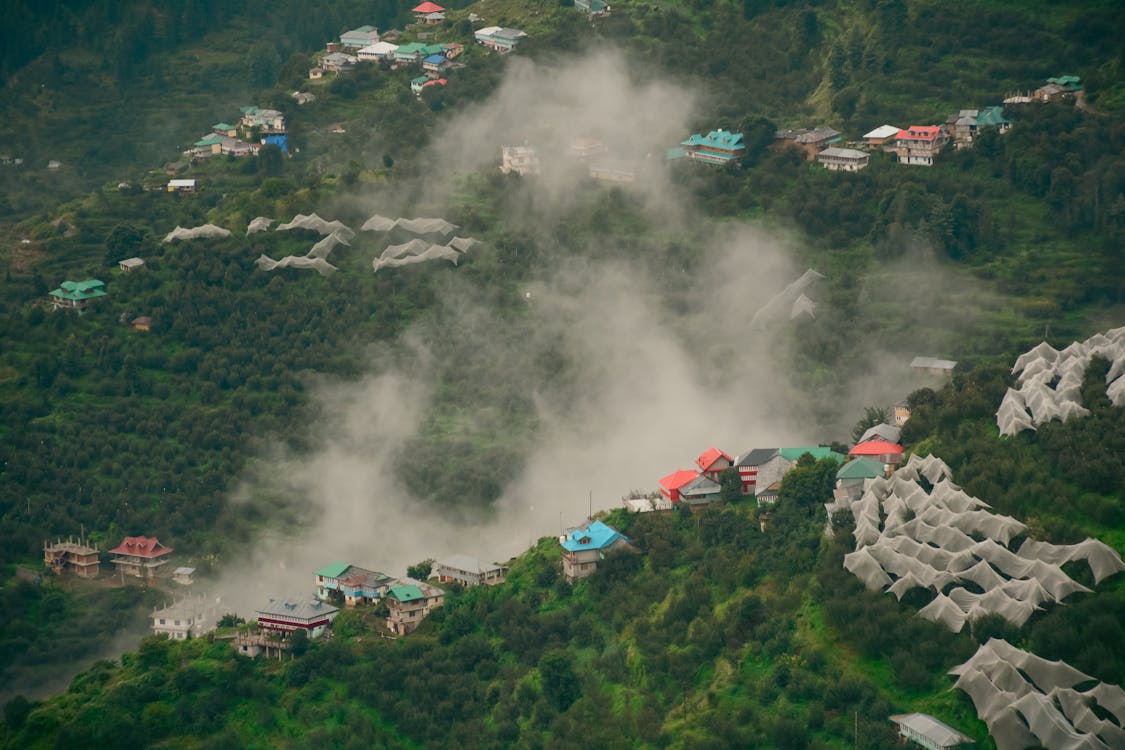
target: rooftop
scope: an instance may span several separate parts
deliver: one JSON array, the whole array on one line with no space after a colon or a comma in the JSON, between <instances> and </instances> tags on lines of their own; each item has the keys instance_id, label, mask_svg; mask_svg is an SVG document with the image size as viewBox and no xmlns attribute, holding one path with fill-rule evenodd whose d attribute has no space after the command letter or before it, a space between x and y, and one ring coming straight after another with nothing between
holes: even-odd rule
<instances>
[{"instance_id":1,"label":"rooftop","mask_svg":"<svg viewBox=\"0 0 1125 750\"><path fill-rule=\"evenodd\" d=\"M318 617L326 616L338 612L338 608L315 599L295 598L288 598L284 599L270 598L267 604L257 610L257 616L279 616L304 619L308 620Z\"/></svg>"},{"instance_id":2,"label":"rooftop","mask_svg":"<svg viewBox=\"0 0 1125 750\"><path fill-rule=\"evenodd\" d=\"M157 538L150 538L142 536L136 537L126 537L118 547L109 551L112 554L119 554L137 557L154 558L169 554L174 550L160 543Z\"/></svg>"},{"instance_id":3,"label":"rooftop","mask_svg":"<svg viewBox=\"0 0 1125 750\"><path fill-rule=\"evenodd\" d=\"M599 520L595 520L570 532L561 543L565 551L574 552L584 550L597 550L606 548L619 540L629 543L628 538Z\"/></svg>"},{"instance_id":4,"label":"rooftop","mask_svg":"<svg viewBox=\"0 0 1125 750\"><path fill-rule=\"evenodd\" d=\"M917 734L926 738L939 748L943 748L965 743L974 743L972 739L933 717L927 714L916 713L901 715L893 715L888 718L901 727L907 728Z\"/></svg>"}]
</instances>

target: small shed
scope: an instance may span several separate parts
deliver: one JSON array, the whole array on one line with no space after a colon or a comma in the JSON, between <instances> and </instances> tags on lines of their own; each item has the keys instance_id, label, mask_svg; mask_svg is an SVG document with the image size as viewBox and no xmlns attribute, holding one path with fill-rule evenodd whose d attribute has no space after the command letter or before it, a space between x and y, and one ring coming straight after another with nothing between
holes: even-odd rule
<instances>
[{"instance_id":1,"label":"small shed","mask_svg":"<svg viewBox=\"0 0 1125 750\"><path fill-rule=\"evenodd\" d=\"M174 581L183 585L190 585L194 582L193 577L195 572L195 568L189 567L177 567L173 572L172 577Z\"/></svg>"},{"instance_id":2,"label":"small shed","mask_svg":"<svg viewBox=\"0 0 1125 750\"><path fill-rule=\"evenodd\" d=\"M195 192L197 188L196 179L173 179L168 182L167 187L167 192L175 192L184 193Z\"/></svg>"},{"instance_id":3,"label":"small shed","mask_svg":"<svg viewBox=\"0 0 1125 750\"><path fill-rule=\"evenodd\" d=\"M934 750L945 750L974 742L972 739L933 717L927 714L916 713L901 715L893 715L888 718L899 727L900 736L905 740L911 740L920 746Z\"/></svg>"},{"instance_id":4,"label":"small shed","mask_svg":"<svg viewBox=\"0 0 1125 750\"><path fill-rule=\"evenodd\" d=\"M131 328L136 331L144 331L146 332L151 330L152 322L152 318L148 316L140 316L131 320Z\"/></svg>"},{"instance_id":5,"label":"small shed","mask_svg":"<svg viewBox=\"0 0 1125 750\"><path fill-rule=\"evenodd\" d=\"M121 271L125 272L129 272L135 269L143 267L145 265L145 261L138 257L133 257L119 261L118 265Z\"/></svg>"}]
</instances>

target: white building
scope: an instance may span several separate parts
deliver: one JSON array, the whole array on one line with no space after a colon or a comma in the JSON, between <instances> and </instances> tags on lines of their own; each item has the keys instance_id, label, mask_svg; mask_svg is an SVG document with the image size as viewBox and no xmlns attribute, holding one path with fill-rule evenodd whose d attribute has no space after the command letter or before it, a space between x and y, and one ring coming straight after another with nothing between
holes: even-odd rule
<instances>
[{"instance_id":1,"label":"white building","mask_svg":"<svg viewBox=\"0 0 1125 750\"><path fill-rule=\"evenodd\" d=\"M153 610L153 631L155 635L166 634L173 640L184 640L201 635L216 628L218 617L218 600L208 600L203 594L178 600L163 608Z\"/></svg>"},{"instance_id":2,"label":"white building","mask_svg":"<svg viewBox=\"0 0 1125 750\"><path fill-rule=\"evenodd\" d=\"M974 742L971 738L957 731L930 715L919 713L913 713L904 715L893 715L889 719L899 726L900 737L911 740L930 750L947 750L963 744L970 744Z\"/></svg>"}]
</instances>

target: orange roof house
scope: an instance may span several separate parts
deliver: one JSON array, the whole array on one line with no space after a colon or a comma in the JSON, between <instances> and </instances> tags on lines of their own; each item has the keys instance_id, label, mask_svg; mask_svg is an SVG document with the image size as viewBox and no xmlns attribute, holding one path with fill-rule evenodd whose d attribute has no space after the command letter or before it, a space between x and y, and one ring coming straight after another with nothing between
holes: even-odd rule
<instances>
[{"instance_id":1,"label":"orange roof house","mask_svg":"<svg viewBox=\"0 0 1125 750\"><path fill-rule=\"evenodd\" d=\"M701 473L718 482L718 475L724 470L733 465L733 461L732 457L719 449L712 447L697 458L696 463Z\"/></svg>"},{"instance_id":2,"label":"orange roof house","mask_svg":"<svg viewBox=\"0 0 1125 750\"><path fill-rule=\"evenodd\" d=\"M168 562L173 549L161 544L158 539L141 536L135 537L126 537L120 545L109 552L115 556L112 561L122 576L127 574L131 576L150 579L154 577L158 568Z\"/></svg>"}]
</instances>

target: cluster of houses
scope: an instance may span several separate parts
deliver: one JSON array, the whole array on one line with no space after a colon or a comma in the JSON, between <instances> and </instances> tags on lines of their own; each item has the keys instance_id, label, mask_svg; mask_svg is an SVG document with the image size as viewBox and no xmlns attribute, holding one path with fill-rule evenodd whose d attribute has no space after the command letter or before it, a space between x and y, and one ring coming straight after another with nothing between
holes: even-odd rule
<instances>
[{"instance_id":1,"label":"cluster of houses","mask_svg":"<svg viewBox=\"0 0 1125 750\"><path fill-rule=\"evenodd\" d=\"M429 86L444 86L448 82L444 74L464 51L463 45L456 43L426 43L422 40L397 45L390 40L400 38L398 31L387 32L382 38L374 26L364 25L341 34L338 42L330 42L315 66L309 70L309 79L320 80L328 73L347 73L363 62L380 63L395 67L402 65L415 65L421 67L424 74L410 81L411 89L416 95ZM474 38L479 45L500 53L511 52L527 35L523 30L489 25L474 32ZM427 1L412 9L416 23L423 25L439 24L445 20L445 8Z\"/></svg>"},{"instance_id":2,"label":"cluster of houses","mask_svg":"<svg viewBox=\"0 0 1125 750\"><path fill-rule=\"evenodd\" d=\"M154 581L169 562L173 549L160 543L158 539L141 536L127 537L118 546L108 551L113 557L110 561L115 568L115 576L139 578L149 582ZM44 543L44 566L58 575L71 574L87 579L99 578L101 570L101 553L89 540L69 538ZM172 574L172 579L181 584L190 585L193 579L194 568L179 567Z\"/></svg>"},{"instance_id":3,"label":"cluster of houses","mask_svg":"<svg viewBox=\"0 0 1125 750\"><path fill-rule=\"evenodd\" d=\"M184 155L194 159L208 158L215 155L228 155L238 157L255 155L263 145L270 144L277 145L284 153L288 153L288 140L285 118L281 111L253 106L240 107L240 119L237 124L222 122L214 124L209 132L201 137ZM177 180L169 182L169 192L195 191L195 181L178 181L186 184L173 185Z\"/></svg>"}]
</instances>

